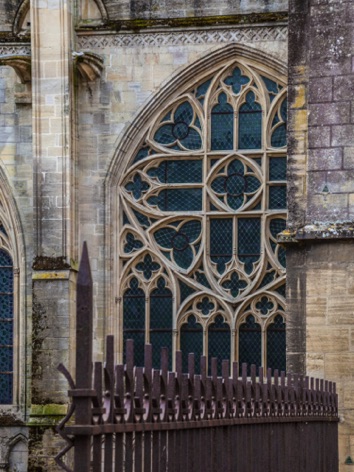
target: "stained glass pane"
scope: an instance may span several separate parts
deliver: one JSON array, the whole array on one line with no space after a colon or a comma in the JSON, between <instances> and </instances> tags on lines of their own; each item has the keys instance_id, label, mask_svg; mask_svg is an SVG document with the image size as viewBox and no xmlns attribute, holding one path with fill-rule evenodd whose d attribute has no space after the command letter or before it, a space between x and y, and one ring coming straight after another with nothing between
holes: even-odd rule
<instances>
[{"instance_id":1,"label":"stained glass pane","mask_svg":"<svg viewBox=\"0 0 354 472\"><path fill-rule=\"evenodd\" d=\"M216 356L217 360L217 370L219 376L222 372L222 360L226 359L230 359L230 347L231 343L230 334L230 328L221 315L215 317L215 322L209 325L208 332L208 356L209 374L211 367L211 359Z\"/></svg>"},{"instance_id":2,"label":"stained glass pane","mask_svg":"<svg viewBox=\"0 0 354 472\"><path fill-rule=\"evenodd\" d=\"M139 284L137 279L133 278L130 283L130 288L125 291L123 298L123 336L124 346L127 339L134 339L135 364L138 366L144 366L145 324L145 295L143 290L139 288ZM124 357L123 355L124 363L126 360L124 348Z\"/></svg>"},{"instance_id":3,"label":"stained glass pane","mask_svg":"<svg viewBox=\"0 0 354 472\"><path fill-rule=\"evenodd\" d=\"M232 91L236 94L238 94L241 90L242 86L250 82L250 80L248 76L242 74L242 73L239 67L236 67L233 71L230 76L226 77L224 81L226 85L230 85L232 87Z\"/></svg>"},{"instance_id":4,"label":"stained glass pane","mask_svg":"<svg viewBox=\"0 0 354 472\"><path fill-rule=\"evenodd\" d=\"M150 342L153 348L153 368L160 368L161 347L168 347L169 357L169 369L172 369L172 320L173 312L172 293L166 286L165 280L161 277L158 281L158 285L157 289L153 290L150 297Z\"/></svg>"},{"instance_id":5,"label":"stained glass pane","mask_svg":"<svg viewBox=\"0 0 354 472\"><path fill-rule=\"evenodd\" d=\"M258 149L262 147L262 112L261 105L255 102L255 95L253 92L249 92L246 97L246 103L241 106L239 112L239 142L238 147L241 149Z\"/></svg>"},{"instance_id":6,"label":"stained glass pane","mask_svg":"<svg viewBox=\"0 0 354 472\"><path fill-rule=\"evenodd\" d=\"M173 189L163 190L156 196L149 198L148 203L151 205L157 205L160 210L165 211L202 211L202 189L196 189Z\"/></svg>"},{"instance_id":7,"label":"stained glass pane","mask_svg":"<svg viewBox=\"0 0 354 472\"><path fill-rule=\"evenodd\" d=\"M255 364L258 370L262 363L262 352L261 329L260 325L256 322L254 316L251 315L247 317L246 322L240 325L239 332L239 357L240 371L243 363L248 363L248 376L250 373L250 365Z\"/></svg>"},{"instance_id":8,"label":"stained glass pane","mask_svg":"<svg viewBox=\"0 0 354 472\"><path fill-rule=\"evenodd\" d=\"M180 303L183 303L188 297L194 293L195 293L195 290L188 285L183 282L179 280L180 294Z\"/></svg>"},{"instance_id":9,"label":"stained glass pane","mask_svg":"<svg viewBox=\"0 0 354 472\"><path fill-rule=\"evenodd\" d=\"M233 222L232 218L215 218L210 220L210 257L213 262L217 263L217 269L219 273L223 273L225 270L225 264L232 259L233 245Z\"/></svg>"},{"instance_id":10,"label":"stained glass pane","mask_svg":"<svg viewBox=\"0 0 354 472\"><path fill-rule=\"evenodd\" d=\"M286 227L286 223L285 219L281 218L275 218L271 220L269 228L271 233L274 238L277 238L277 235L283 231Z\"/></svg>"},{"instance_id":11,"label":"stained glass pane","mask_svg":"<svg viewBox=\"0 0 354 472\"><path fill-rule=\"evenodd\" d=\"M260 218L238 218L238 254L239 260L245 264L245 269L247 273L251 273L253 269L253 264L259 259L260 255L261 231L261 222Z\"/></svg>"},{"instance_id":12,"label":"stained glass pane","mask_svg":"<svg viewBox=\"0 0 354 472\"><path fill-rule=\"evenodd\" d=\"M287 197L286 186L272 186L270 187L269 188L269 209L286 209L287 207Z\"/></svg>"},{"instance_id":13,"label":"stained glass pane","mask_svg":"<svg viewBox=\"0 0 354 472\"><path fill-rule=\"evenodd\" d=\"M4 374L0 373L0 404L12 404L13 377L12 373L10 374Z\"/></svg>"},{"instance_id":14,"label":"stained glass pane","mask_svg":"<svg viewBox=\"0 0 354 472\"><path fill-rule=\"evenodd\" d=\"M275 318L273 323L268 326L267 333L267 367L273 369L271 370L277 369L280 371L286 371L286 337L285 324L282 316L278 314Z\"/></svg>"},{"instance_id":15,"label":"stained glass pane","mask_svg":"<svg viewBox=\"0 0 354 472\"><path fill-rule=\"evenodd\" d=\"M285 298L286 296L286 284L284 284L280 286L276 289L274 290L277 292L282 296Z\"/></svg>"},{"instance_id":16,"label":"stained glass pane","mask_svg":"<svg viewBox=\"0 0 354 472\"><path fill-rule=\"evenodd\" d=\"M232 106L227 103L227 97L225 93L221 93L219 96L219 104L213 107L211 115L211 150L229 150L233 149L234 137L234 111Z\"/></svg>"},{"instance_id":17,"label":"stained glass pane","mask_svg":"<svg viewBox=\"0 0 354 472\"><path fill-rule=\"evenodd\" d=\"M281 124L273 131L271 139L271 146L275 148L278 148L286 146L287 142L286 124Z\"/></svg>"},{"instance_id":18,"label":"stained glass pane","mask_svg":"<svg viewBox=\"0 0 354 472\"><path fill-rule=\"evenodd\" d=\"M280 157L278 158L270 158L269 163L269 180L272 181L286 180L287 165L287 161L286 157Z\"/></svg>"},{"instance_id":19,"label":"stained glass pane","mask_svg":"<svg viewBox=\"0 0 354 472\"><path fill-rule=\"evenodd\" d=\"M12 403L13 362L13 264L10 256L5 250L0 250L0 404L8 404Z\"/></svg>"},{"instance_id":20,"label":"stained glass pane","mask_svg":"<svg viewBox=\"0 0 354 472\"><path fill-rule=\"evenodd\" d=\"M149 176L153 177L157 177L161 183L191 183L195 182L198 183L202 182L202 162L194 160L182 160L170 161L162 161L159 166L153 168L148 171Z\"/></svg>"},{"instance_id":21,"label":"stained glass pane","mask_svg":"<svg viewBox=\"0 0 354 472\"><path fill-rule=\"evenodd\" d=\"M188 372L188 353L195 353L195 371L198 375L200 372L200 358L203 353L203 329L201 325L196 320L195 316L191 315L188 319L188 322L183 324L181 330L180 348L182 352L182 368L183 372Z\"/></svg>"}]
</instances>

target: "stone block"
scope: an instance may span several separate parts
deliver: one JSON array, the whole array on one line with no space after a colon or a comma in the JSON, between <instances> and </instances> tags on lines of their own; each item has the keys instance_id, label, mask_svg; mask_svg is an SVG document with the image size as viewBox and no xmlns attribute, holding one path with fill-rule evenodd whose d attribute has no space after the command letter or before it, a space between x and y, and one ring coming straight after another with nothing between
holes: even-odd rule
<instances>
[{"instance_id":1,"label":"stone block","mask_svg":"<svg viewBox=\"0 0 354 472\"><path fill-rule=\"evenodd\" d=\"M354 144L354 125L344 124L342 125L336 125L332 126L332 132L331 145L334 146L353 146Z\"/></svg>"},{"instance_id":2,"label":"stone block","mask_svg":"<svg viewBox=\"0 0 354 472\"><path fill-rule=\"evenodd\" d=\"M330 126L313 126L309 128L308 139L309 149L316 148L330 147L330 142L331 130ZM334 144L334 146L338 146L338 144Z\"/></svg>"},{"instance_id":3,"label":"stone block","mask_svg":"<svg viewBox=\"0 0 354 472\"><path fill-rule=\"evenodd\" d=\"M328 102L332 101L332 97L333 77L312 77L308 87L309 89L309 103L319 103Z\"/></svg>"},{"instance_id":4,"label":"stone block","mask_svg":"<svg viewBox=\"0 0 354 472\"><path fill-rule=\"evenodd\" d=\"M343 124L350 123L350 104L347 100L347 102L330 103L312 104L309 105L309 125L315 126Z\"/></svg>"},{"instance_id":5,"label":"stone block","mask_svg":"<svg viewBox=\"0 0 354 472\"><path fill-rule=\"evenodd\" d=\"M324 148L310 149L308 159L308 170L325 170L342 169L343 149L338 147L339 148ZM353 157L353 168L354 166L354 155Z\"/></svg>"}]
</instances>

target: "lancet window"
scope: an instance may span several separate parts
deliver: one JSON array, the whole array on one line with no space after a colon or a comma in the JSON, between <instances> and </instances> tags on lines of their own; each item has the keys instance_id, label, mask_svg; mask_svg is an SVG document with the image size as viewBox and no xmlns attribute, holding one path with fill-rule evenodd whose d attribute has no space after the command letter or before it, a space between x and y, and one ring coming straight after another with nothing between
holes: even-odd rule
<instances>
[{"instance_id":1,"label":"lancet window","mask_svg":"<svg viewBox=\"0 0 354 472\"><path fill-rule=\"evenodd\" d=\"M189 352L219 359L219 371L222 357L285 370L285 250L277 244L277 234L286 228L286 119L287 115L286 84L273 70L241 59L225 62L197 80L172 98L148 125L140 141L132 151L130 161L122 174L119 186L119 317L122 334L121 341L130 338L135 339L136 362L142 364L144 342L152 342L155 352L164 345L171 351L181 349L185 370ZM158 352L153 362L158 365Z\"/></svg>"}]
</instances>

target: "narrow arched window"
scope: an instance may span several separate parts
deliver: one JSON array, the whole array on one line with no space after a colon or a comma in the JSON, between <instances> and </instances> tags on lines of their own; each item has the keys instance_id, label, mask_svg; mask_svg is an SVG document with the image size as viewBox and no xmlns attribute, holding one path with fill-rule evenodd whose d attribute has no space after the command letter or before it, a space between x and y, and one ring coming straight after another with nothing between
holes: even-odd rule
<instances>
[{"instance_id":1,"label":"narrow arched window","mask_svg":"<svg viewBox=\"0 0 354 472\"><path fill-rule=\"evenodd\" d=\"M182 366L183 372L188 372L188 353L194 353L195 357L195 371L198 375L200 372L200 358L203 353L203 328L194 315L190 315L186 321L186 322L181 325L181 335L180 348L182 352Z\"/></svg>"},{"instance_id":2,"label":"narrow arched window","mask_svg":"<svg viewBox=\"0 0 354 472\"><path fill-rule=\"evenodd\" d=\"M270 324L267 329L267 368L277 369L280 371L286 371L286 359L285 352L286 346L285 329L285 325L283 317L279 313L274 319L273 323Z\"/></svg>"},{"instance_id":3,"label":"narrow arched window","mask_svg":"<svg viewBox=\"0 0 354 472\"><path fill-rule=\"evenodd\" d=\"M139 286L139 282L137 278L132 278L130 282L129 287L125 292L123 298L123 336L124 344L127 339L132 339L134 342L135 364L139 366L144 366L145 324L145 295L143 290Z\"/></svg>"},{"instance_id":4,"label":"narrow arched window","mask_svg":"<svg viewBox=\"0 0 354 472\"><path fill-rule=\"evenodd\" d=\"M254 364L258 367L262 365L262 338L261 327L255 320L254 316L249 315L245 321L245 322L240 325L239 332L239 356L240 370L243 362L248 364L248 374L250 365Z\"/></svg>"},{"instance_id":5,"label":"narrow arched window","mask_svg":"<svg viewBox=\"0 0 354 472\"><path fill-rule=\"evenodd\" d=\"M13 349L14 313L14 307L13 292L14 288L13 273L13 264L11 256L5 250L1 249L0 252L0 404L11 404L13 397L13 357L14 353Z\"/></svg>"},{"instance_id":6,"label":"narrow arched window","mask_svg":"<svg viewBox=\"0 0 354 472\"><path fill-rule=\"evenodd\" d=\"M154 364L158 365L160 347L182 350L183 370L187 369L189 351L196 354L196 371L199 367L199 356L218 357L218 372L223 358L267 366L267 362L277 368L267 336L273 336L271 327L277 313L283 313L285 323L285 252L277 242L277 234L286 228L286 78L268 66L241 57L221 62L173 93L139 132L139 137L127 151L127 159L122 158L117 187L118 231L117 299L120 301L117 326L123 326L122 341L132 334L140 347L143 339L153 344ZM136 278L136 287L130 286Z\"/></svg>"}]
</instances>

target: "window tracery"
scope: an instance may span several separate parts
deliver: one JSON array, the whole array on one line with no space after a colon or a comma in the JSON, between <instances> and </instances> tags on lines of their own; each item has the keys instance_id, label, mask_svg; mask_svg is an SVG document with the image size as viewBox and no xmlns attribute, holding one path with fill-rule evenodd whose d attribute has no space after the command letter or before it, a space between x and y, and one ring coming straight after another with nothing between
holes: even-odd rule
<instances>
[{"instance_id":1,"label":"window tracery","mask_svg":"<svg viewBox=\"0 0 354 472\"><path fill-rule=\"evenodd\" d=\"M143 349L143 341L151 342L158 347L165 345L171 350L181 348L184 368L187 364L186 351L238 360L285 370L285 251L277 244L276 235L284 229L286 224L286 85L273 71L239 58L219 66L173 99L149 125L139 144L132 153L130 163L122 174L119 186L120 230L120 272L119 291L121 300L119 316L122 322L124 340L131 336Z\"/></svg>"}]
</instances>

